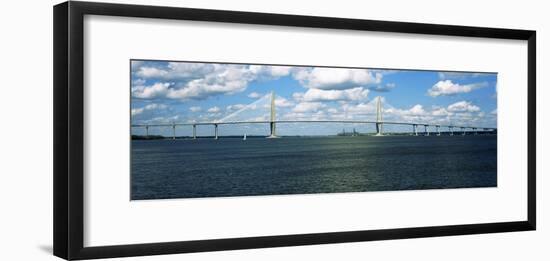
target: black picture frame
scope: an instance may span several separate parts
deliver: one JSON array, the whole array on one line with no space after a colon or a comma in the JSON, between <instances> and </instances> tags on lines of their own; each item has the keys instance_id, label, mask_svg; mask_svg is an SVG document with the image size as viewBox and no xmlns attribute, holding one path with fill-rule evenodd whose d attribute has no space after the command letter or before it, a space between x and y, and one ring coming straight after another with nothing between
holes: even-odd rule
<instances>
[{"instance_id":1,"label":"black picture frame","mask_svg":"<svg viewBox=\"0 0 550 261\"><path fill-rule=\"evenodd\" d=\"M70 1L54 6L54 152L54 234L54 255L69 260L151 255L274 247L413 238L536 230L536 101L535 97L536 81L536 31L432 24L380 21L276 14L151 6L82 2ZM87 247L83 246L84 230L84 221L83 136L84 130L83 49L83 21L84 15L104 15L109 16L151 18L283 26L405 33L424 35L434 35L523 40L527 41L528 51L528 124L527 213L527 219L513 222L487 223L356 231L252 237L140 244Z\"/></svg>"}]
</instances>

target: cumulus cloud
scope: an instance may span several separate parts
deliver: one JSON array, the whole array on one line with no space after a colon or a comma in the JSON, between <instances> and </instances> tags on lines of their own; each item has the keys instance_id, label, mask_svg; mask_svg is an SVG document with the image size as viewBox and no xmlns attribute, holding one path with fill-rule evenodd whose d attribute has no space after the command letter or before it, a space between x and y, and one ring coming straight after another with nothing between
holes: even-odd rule
<instances>
[{"instance_id":1,"label":"cumulus cloud","mask_svg":"<svg viewBox=\"0 0 550 261\"><path fill-rule=\"evenodd\" d=\"M300 101L312 102L319 101L353 101L366 100L370 90L367 90L362 87L357 87L352 89L342 90L329 90L313 89L309 89L304 93L294 93L293 98Z\"/></svg>"},{"instance_id":2,"label":"cumulus cloud","mask_svg":"<svg viewBox=\"0 0 550 261\"><path fill-rule=\"evenodd\" d=\"M164 77L168 75L168 72L164 70L154 67L140 67L136 73L137 76L145 78L149 78Z\"/></svg>"},{"instance_id":3,"label":"cumulus cloud","mask_svg":"<svg viewBox=\"0 0 550 261\"><path fill-rule=\"evenodd\" d=\"M199 106L193 106L188 109L192 112L198 112L202 110L203 109Z\"/></svg>"},{"instance_id":4,"label":"cumulus cloud","mask_svg":"<svg viewBox=\"0 0 550 261\"><path fill-rule=\"evenodd\" d=\"M134 108L136 109L131 109L131 115L133 116L138 115L142 113L143 113L144 109L142 108Z\"/></svg>"},{"instance_id":5,"label":"cumulus cloud","mask_svg":"<svg viewBox=\"0 0 550 261\"><path fill-rule=\"evenodd\" d=\"M478 106L474 105L470 102L466 101L459 101L448 106L448 111L453 112L476 112L480 111L480 108Z\"/></svg>"},{"instance_id":6,"label":"cumulus cloud","mask_svg":"<svg viewBox=\"0 0 550 261\"><path fill-rule=\"evenodd\" d=\"M327 90L343 90L371 84L377 84L381 83L383 77L382 73L374 73L367 69L356 69L334 68L320 68L303 68L294 72L293 77L301 83L304 87Z\"/></svg>"},{"instance_id":7,"label":"cumulus cloud","mask_svg":"<svg viewBox=\"0 0 550 261\"><path fill-rule=\"evenodd\" d=\"M292 110L293 112L298 113L313 112L317 111L322 108L326 107L326 105L320 102L300 102L302 103L298 103Z\"/></svg>"},{"instance_id":8,"label":"cumulus cloud","mask_svg":"<svg viewBox=\"0 0 550 261\"><path fill-rule=\"evenodd\" d=\"M257 92L253 92L247 95L249 96L247 97L255 99L258 98L262 97L262 94L261 94Z\"/></svg>"},{"instance_id":9,"label":"cumulus cloud","mask_svg":"<svg viewBox=\"0 0 550 261\"><path fill-rule=\"evenodd\" d=\"M278 107L290 107L294 106L294 103L282 97L276 97L275 100L275 106Z\"/></svg>"},{"instance_id":10,"label":"cumulus cloud","mask_svg":"<svg viewBox=\"0 0 550 261\"><path fill-rule=\"evenodd\" d=\"M428 90L428 95L433 97L442 96L450 96L463 93L468 93L476 89L481 88L487 86L487 83L479 83L463 85L458 84L454 83L450 80L444 80L438 82L434 85Z\"/></svg>"},{"instance_id":11,"label":"cumulus cloud","mask_svg":"<svg viewBox=\"0 0 550 261\"><path fill-rule=\"evenodd\" d=\"M335 114L339 112L338 109L334 108L330 108L326 110L328 111L326 112L332 113L330 114Z\"/></svg>"},{"instance_id":12,"label":"cumulus cloud","mask_svg":"<svg viewBox=\"0 0 550 261\"><path fill-rule=\"evenodd\" d=\"M418 116L425 115L426 113L422 105L418 104L416 104L405 112L409 115Z\"/></svg>"},{"instance_id":13,"label":"cumulus cloud","mask_svg":"<svg viewBox=\"0 0 550 261\"><path fill-rule=\"evenodd\" d=\"M244 104L233 104L235 105L230 105L226 107L226 110L230 111L234 111L239 110L246 107L246 105Z\"/></svg>"},{"instance_id":14,"label":"cumulus cloud","mask_svg":"<svg viewBox=\"0 0 550 261\"><path fill-rule=\"evenodd\" d=\"M199 78L203 75L214 72L217 68L215 64L201 63L170 62L165 65L163 64L158 65L152 64L144 64L132 65L135 69L135 75L142 78L152 79L169 80L175 80L194 79Z\"/></svg>"},{"instance_id":15,"label":"cumulus cloud","mask_svg":"<svg viewBox=\"0 0 550 261\"><path fill-rule=\"evenodd\" d=\"M178 62L156 64L144 63L139 66L133 65L132 69L134 76L143 79L155 80L160 89L151 90L145 86L137 85L132 88L134 97L141 98L150 98L163 97L182 100L194 99L198 100L217 95L228 94L228 95L243 92L247 87L250 82L263 79L274 79L289 75L292 68L283 66L269 66L225 64L192 63Z\"/></svg>"},{"instance_id":16,"label":"cumulus cloud","mask_svg":"<svg viewBox=\"0 0 550 261\"><path fill-rule=\"evenodd\" d=\"M145 85L146 81L146 80L139 78L135 79L132 82L132 86L136 86Z\"/></svg>"},{"instance_id":17,"label":"cumulus cloud","mask_svg":"<svg viewBox=\"0 0 550 261\"><path fill-rule=\"evenodd\" d=\"M132 96L137 98L148 99L155 98L163 96L167 94L170 86L170 83L159 82L150 86L146 86L140 85L132 87L131 90Z\"/></svg>"},{"instance_id":18,"label":"cumulus cloud","mask_svg":"<svg viewBox=\"0 0 550 261\"><path fill-rule=\"evenodd\" d=\"M448 116L449 114L449 113L446 108L438 107L437 107L432 110L432 115L435 116Z\"/></svg>"},{"instance_id":19,"label":"cumulus cloud","mask_svg":"<svg viewBox=\"0 0 550 261\"><path fill-rule=\"evenodd\" d=\"M289 75L292 69L292 67L284 66L280 66L258 65L252 65L248 68L250 68L251 72L257 75L260 75L267 78L277 78Z\"/></svg>"},{"instance_id":20,"label":"cumulus cloud","mask_svg":"<svg viewBox=\"0 0 550 261\"><path fill-rule=\"evenodd\" d=\"M167 66L167 74L169 78L174 79L202 78L202 76L218 71L221 69L219 64L197 63L172 62L171 62Z\"/></svg>"},{"instance_id":21,"label":"cumulus cloud","mask_svg":"<svg viewBox=\"0 0 550 261\"><path fill-rule=\"evenodd\" d=\"M487 118L487 114L478 107L470 102L464 101L459 101L451 104L445 107L433 106L430 108L426 108L419 104L416 105L408 109L399 109L393 108L388 110L384 110L386 117L390 117L398 121L427 123L432 124L440 124L483 125L491 125L491 120Z\"/></svg>"},{"instance_id":22,"label":"cumulus cloud","mask_svg":"<svg viewBox=\"0 0 550 261\"><path fill-rule=\"evenodd\" d=\"M232 66L228 66L214 73L205 75L201 78L192 80L177 88L170 89L166 96L167 98L184 100L189 99L204 99L212 95L225 94L232 94L244 91L250 81L254 79L248 72L247 68Z\"/></svg>"},{"instance_id":23,"label":"cumulus cloud","mask_svg":"<svg viewBox=\"0 0 550 261\"><path fill-rule=\"evenodd\" d=\"M215 106L210 108L207 110L207 112L212 113L217 113L221 111L221 109L219 107Z\"/></svg>"},{"instance_id":24,"label":"cumulus cloud","mask_svg":"<svg viewBox=\"0 0 550 261\"><path fill-rule=\"evenodd\" d=\"M304 94L305 93L299 92L298 93L294 93L292 94L292 98L297 101L299 101L303 100Z\"/></svg>"},{"instance_id":25,"label":"cumulus cloud","mask_svg":"<svg viewBox=\"0 0 550 261\"><path fill-rule=\"evenodd\" d=\"M154 104L149 104L143 107L139 108L135 108L131 109L131 115L134 116L144 113L145 111L149 111L162 109L166 109L168 105L152 103Z\"/></svg>"}]
</instances>

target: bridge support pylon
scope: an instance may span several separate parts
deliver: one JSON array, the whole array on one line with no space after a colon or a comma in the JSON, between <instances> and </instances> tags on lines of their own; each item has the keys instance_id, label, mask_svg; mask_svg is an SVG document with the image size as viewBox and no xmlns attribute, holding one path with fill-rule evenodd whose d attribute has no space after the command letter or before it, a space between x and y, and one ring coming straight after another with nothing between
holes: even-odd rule
<instances>
[{"instance_id":1,"label":"bridge support pylon","mask_svg":"<svg viewBox=\"0 0 550 261\"><path fill-rule=\"evenodd\" d=\"M196 139L196 125L194 124L192 125L193 129L193 139Z\"/></svg>"},{"instance_id":2,"label":"bridge support pylon","mask_svg":"<svg viewBox=\"0 0 550 261\"><path fill-rule=\"evenodd\" d=\"M437 136L441 136L440 127L439 125L436 125L436 128Z\"/></svg>"},{"instance_id":3,"label":"bridge support pylon","mask_svg":"<svg viewBox=\"0 0 550 261\"><path fill-rule=\"evenodd\" d=\"M382 123L376 123L376 136L383 136L382 129Z\"/></svg>"},{"instance_id":4,"label":"bridge support pylon","mask_svg":"<svg viewBox=\"0 0 550 261\"><path fill-rule=\"evenodd\" d=\"M217 141L218 139L218 124L214 124L215 130L215 137L214 137Z\"/></svg>"},{"instance_id":5,"label":"bridge support pylon","mask_svg":"<svg viewBox=\"0 0 550 261\"><path fill-rule=\"evenodd\" d=\"M275 121L276 117L275 104L275 94L273 90L271 93L271 103L270 122L270 135L266 138L279 138L276 134L276 123Z\"/></svg>"},{"instance_id":6,"label":"bridge support pylon","mask_svg":"<svg viewBox=\"0 0 550 261\"><path fill-rule=\"evenodd\" d=\"M428 125L424 125L425 129L425 136L430 136L430 133L428 129Z\"/></svg>"},{"instance_id":7,"label":"bridge support pylon","mask_svg":"<svg viewBox=\"0 0 550 261\"><path fill-rule=\"evenodd\" d=\"M413 124L413 134L414 136L418 136L417 127L417 125L415 124Z\"/></svg>"},{"instance_id":8,"label":"bridge support pylon","mask_svg":"<svg viewBox=\"0 0 550 261\"><path fill-rule=\"evenodd\" d=\"M453 127L451 126L449 126L449 130L450 134L448 135L453 136L454 135L453 131Z\"/></svg>"},{"instance_id":9,"label":"bridge support pylon","mask_svg":"<svg viewBox=\"0 0 550 261\"><path fill-rule=\"evenodd\" d=\"M172 139L175 140L176 139L176 135L175 130L176 126L174 122L172 125L172 132L173 136L172 134Z\"/></svg>"},{"instance_id":10,"label":"bridge support pylon","mask_svg":"<svg viewBox=\"0 0 550 261\"><path fill-rule=\"evenodd\" d=\"M270 122L270 135L266 138L279 138L276 134L276 123L274 122Z\"/></svg>"},{"instance_id":11,"label":"bridge support pylon","mask_svg":"<svg viewBox=\"0 0 550 261\"><path fill-rule=\"evenodd\" d=\"M382 130L383 124L382 125L383 120L382 113L382 107L381 98L379 95L377 98L377 106L376 110L377 114L376 123L376 136L382 136L383 134L383 128Z\"/></svg>"}]
</instances>

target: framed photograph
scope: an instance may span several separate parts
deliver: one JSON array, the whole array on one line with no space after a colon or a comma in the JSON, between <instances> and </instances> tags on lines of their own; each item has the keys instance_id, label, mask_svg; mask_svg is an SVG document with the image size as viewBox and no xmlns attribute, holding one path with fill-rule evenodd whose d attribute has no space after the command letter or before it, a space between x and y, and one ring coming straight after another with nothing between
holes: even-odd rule
<instances>
[{"instance_id":1,"label":"framed photograph","mask_svg":"<svg viewBox=\"0 0 550 261\"><path fill-rule=\"evenodd\" d=\"M54 255L66 259L87 259L412 238L536 230L535 189L535 129L536 31L244 12L70 1L54 6Z\"/></svg>"}]
</instances>

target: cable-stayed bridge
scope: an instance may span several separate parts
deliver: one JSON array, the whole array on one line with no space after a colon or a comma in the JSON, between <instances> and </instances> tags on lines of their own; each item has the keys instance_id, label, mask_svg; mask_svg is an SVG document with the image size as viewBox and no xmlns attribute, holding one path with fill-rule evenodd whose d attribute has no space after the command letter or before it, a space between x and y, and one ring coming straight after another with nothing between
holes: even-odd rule
<instances>
[{"instance_id":1,"label":"cable-stayed bridge","mask_svg":"<svg viewBox=\"0 0 550 261\"><path fill-rule=\"evenodd\" d=\"M384 136L383 126L394 125L407 126L411 127L410 135L419 136L442 135L442 130L447 134L451 136L456 135L466 135L466 133L471 133L475 135L479 133L494 133L498 130L496 128L473 126L449 124L440 124L424 122L389 121L383 120L383 111L381 97L376 97L376 120L355 120L349 119L323 120L313 119L315 120L299 119L277 119L276 114L276 97L273 91L269 96L263 96L271 99L268 107L270 111L268 119L251 120L236 120L235 116L240 114L246 109L257 108L261 99L248 105L225 117L216 121L178 123L174 122L170 123L132 124L131 127L136 128L144 128L146 136L149 136L149 128L154 127L163 127L172 128L172 138L176 139L176 127L192 127L192 138L197 139L197 126L213 126L214 130L214 139L219 139L219 126L225 125L262 124L269 125L269 133L265 138L278 138L276 127L280 124L336 123L341 124L359 124L374 125L376 129L375 136ZM430 127L436 131L430 132Z\"/></svg>"}]
</instances>

